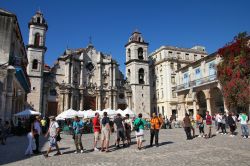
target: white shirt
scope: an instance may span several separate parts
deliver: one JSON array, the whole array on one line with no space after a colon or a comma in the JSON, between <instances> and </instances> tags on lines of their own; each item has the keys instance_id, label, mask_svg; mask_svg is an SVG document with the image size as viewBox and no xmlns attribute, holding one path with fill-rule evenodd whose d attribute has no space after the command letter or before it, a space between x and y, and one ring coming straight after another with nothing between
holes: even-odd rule
<instances>
[{"instance_id":1,"label":"white shirt","mask_svg":"<svg viewBox=\"0 0 250 166\"><path fill-rule=\"evenodd\" d=\"M58 127L59 129L59 126L57 122L55 121L50 123L49 133L51 137L55 137L57 135L57 131L56 131Z\"/></svg>"},{"instance_id":2,"label":"white shirt","mask_svg":"<svg viewBox=\"0 0 250 166\"><path fill-rule=\"evenodd\" d=\"M39 122L37 121L35 122L34 123L34 129L36 129L38 134L40 135L41 133L41 127Z\"/></svg>"},{"instance_id":3,"label":"white shirt","mask_svg":"<svg viewBox=\"0 0 250 166\"><path fill-rule=\"evenodd\" d=\"M218 114L216 117L218 123L221 123L222 121L222 116Z\"/></svg>"}]
</instances>

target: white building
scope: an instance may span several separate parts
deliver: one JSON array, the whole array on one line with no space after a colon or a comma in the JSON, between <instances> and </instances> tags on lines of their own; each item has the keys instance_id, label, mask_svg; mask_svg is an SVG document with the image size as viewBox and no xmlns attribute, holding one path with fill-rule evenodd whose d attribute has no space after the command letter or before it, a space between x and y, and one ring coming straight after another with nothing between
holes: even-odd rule
<instances>
[{"instance_id":1,"label":"white building","mask_svg":"<svg viewBox=\"0 0 250 166\"><path fill-rule=\"evenodd\" d=\"M170 117L173 113L173 115L178 114L177 108L178 102L177 94L171 89L176 86L177 77L176 72L177 70L198 60L202 58L207 56L207 54L204 47L200 46L196 46L190 49L174 47L172 46L163 46L150 54L151 63L150 67L151 83L151 90L152 112L160 113L165 116Z\"/></svg>"}]
</instances>

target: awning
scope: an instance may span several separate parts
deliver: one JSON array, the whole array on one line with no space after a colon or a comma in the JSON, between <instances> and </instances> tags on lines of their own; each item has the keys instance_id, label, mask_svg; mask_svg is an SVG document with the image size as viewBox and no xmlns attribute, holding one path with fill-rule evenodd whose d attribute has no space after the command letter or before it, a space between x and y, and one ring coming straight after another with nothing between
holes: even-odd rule
<instances>
[{"instance_id":1,"label":"awning","mask_svg":"<svg viewBox=\"0 0 250 166\"><path fill-rule=\"evenodd\" d=\"M23 88L26 92L27 93L31 92L30 91L30 87L27 79L21 67L15 67L16 69L16 74L15 74L17 79Z\"/></svg>"}]
</instances>

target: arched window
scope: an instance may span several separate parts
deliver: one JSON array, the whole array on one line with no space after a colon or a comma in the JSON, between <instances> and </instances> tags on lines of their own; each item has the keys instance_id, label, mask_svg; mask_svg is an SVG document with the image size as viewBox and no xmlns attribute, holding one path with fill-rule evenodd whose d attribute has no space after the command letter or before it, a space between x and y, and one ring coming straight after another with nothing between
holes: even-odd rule
<instances>
[{"instance_id":1,"label":"arched window","mask_svg":"<svg viewBox=\"0 0 250 166\"><path fill-rule=\"evenodd\" d=\"M139 47L141 48L138 48L138 59L143 60L144 59L143 56L143 48Z\"/></svg>"},{"instance_id":2,"label":"arched window","mask_svg":"<svg viewBox=\"0 0 250 166\"><path fill-rule=\"evenodd\" d=\"M34 46L38 47L40 44L40 35L41 34L37 33L36 32L34 42Z\"/></svg>"},{"instance_id":3,"label":"arched window","mask_svg":"<svg viewBox=\"0 0 250 166\"><path fill-rule=\"evenodd\" d=\"M144 69L140 68L142 69L139 69L139 84L144 84Z\"/></svg>"},{"instance_id":4,"label":"arched window","mask_svg":"<svg viewBox=\"0 0 250 166\"><path fill-rule=\"evenodd\" d=\"M132 59L131 58L131 50L129 48L127 53L128 55L128 60Z\"/></svg>"},{"instance_id":5,"label":"arched window","mask_svg":"<svg viewBox=\"0 0 250 166\"><path fill-rule=\"evenodd\" d=\"M128 78L128 82L130 82L130 78L131 74L130 69L128 69L127 78Z\"/></svg>"},{"instance_id":6,"label":"arched window","mask_svg":"<svg viewBox=\"0 0 250 166\"><path fill-rule=\"evenodd\" d=\"M38 69L38 60L36 59L34 59L32 63L32 69Z\"/></svg>"},{"instance_id":7,"label":"arched window","mask_svg":"<svg viewBox=\"0 0 250 166\"><path fill-rule=\"evenodd\" d=\"M39 21L41 21L40 17L37 17L37 23L42 23Z\"/></svg>"}]
</instances>

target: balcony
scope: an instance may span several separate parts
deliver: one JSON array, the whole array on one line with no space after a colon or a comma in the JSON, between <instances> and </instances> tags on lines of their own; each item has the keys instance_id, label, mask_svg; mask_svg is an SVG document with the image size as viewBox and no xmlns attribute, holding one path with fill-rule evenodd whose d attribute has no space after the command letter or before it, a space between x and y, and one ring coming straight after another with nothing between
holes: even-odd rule
<instances>
[{"instance_id":1,"label":"balcony","mask_svg":"<svg viewBox=\"0 0 250 166\"><path fill-rule=\"evenodd\" d=\"M174 87L173 90L178 92L180 91L187 90L191 88L193 88L205 85L211 83L219 81L217 79L217 75L215 74L213 75L211 75L207 77L204 77L200 79L195 80L179 85Z\"/></svg>"}]
</instances>

